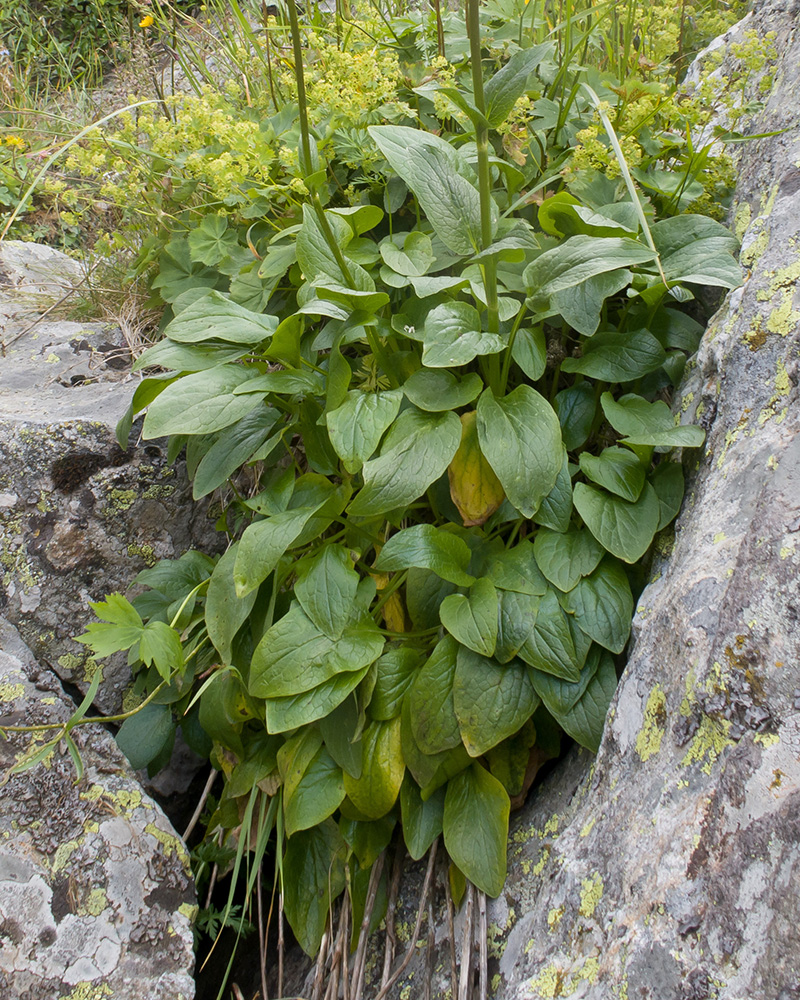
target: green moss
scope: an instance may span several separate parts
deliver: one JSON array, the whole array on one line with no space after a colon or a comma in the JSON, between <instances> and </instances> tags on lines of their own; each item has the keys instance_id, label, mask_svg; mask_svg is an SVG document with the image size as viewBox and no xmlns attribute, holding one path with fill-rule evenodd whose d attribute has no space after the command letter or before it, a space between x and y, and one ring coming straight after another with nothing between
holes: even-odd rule
<instances>
[{"instance_id":1,"label":"green moss","mask_svg":"<svg viewBox=\"0 0 800 1000\"><path fill-rule=\"evenodd\" d=\"M643 724L636 741L636 750L641 760L645 762L660 751L661 745L665 730L666 714L666 699L663 689L657 684L652 688L645 707Z\"/></svg>"}]
</instances>

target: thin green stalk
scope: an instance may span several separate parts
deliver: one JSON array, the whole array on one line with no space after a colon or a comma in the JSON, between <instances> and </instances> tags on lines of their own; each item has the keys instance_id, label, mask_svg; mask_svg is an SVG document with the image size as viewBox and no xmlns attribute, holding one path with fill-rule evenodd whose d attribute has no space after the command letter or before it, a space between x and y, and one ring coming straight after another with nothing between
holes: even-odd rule
<instances>
[{"instance_id":1,"label":"thin green stalk","mask_svg":"<svg viewBox=\"0 0 800 1000\"><path fill-rule=\"evenodd\" d=\"M518 313L509 336L509 339L504 359L500 378L499 389L500 393L504 394L506 389L512 358L512 351L515 339L523 318L527 311L527 307L524 303Z\"/></svg>"},{"instance_id":2,"label":"thin green stalk","mask_svg":"<svg viewBox=\"0 0 800 1000\"><path fill-rule=\"evenodd\" d=\"M469 38L474 97L474 103L481 116L475 125L480 203L481 237L481 250L489 249L493 239L491 180L489 157L488 125L485 120L485 104L481 55L479 0L467 0L467 30ZM481 265L486 295L488 333L499 333L499 319L496 259L491 255ZM499 359L494 355L489 357L487 364L490 384L494 390L499 388Z\"/></svg>"}]
</instances>

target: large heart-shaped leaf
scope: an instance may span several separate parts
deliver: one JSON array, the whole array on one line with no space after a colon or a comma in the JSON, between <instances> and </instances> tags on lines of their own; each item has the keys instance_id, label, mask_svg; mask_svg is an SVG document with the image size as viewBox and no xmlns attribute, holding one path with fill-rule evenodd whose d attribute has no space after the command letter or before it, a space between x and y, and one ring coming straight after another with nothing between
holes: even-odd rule
<instances>
[{"instance_id":1,"label":"large heart-shaped leaf","mask_svg":"<svg viewBox=\"0 0 800 1000\"><path fill-rule=\"evenodd\" d=\"M476 579L467 572L471 556L469 548L463 539L447 531L425 524L404 529L392 536L382 549L374 565L376 572L387 572L414 567L428 569L434 572L442 579L460 586L470 586Z\"/></svg>"},{"instance_id":2,"label":"large heart-shaped leaf","mask_svg":"<svg viewBox=\"0 0 800 1000\"><path fill-rule=\"evenodd\" d=\"M650 484L645 485L639 498L635 503L631 503L600 489L579 482L574 489L574 501L576 509L593 535L609 552L629 563L637 562L648 549L658 528L660 517L660 507L656 493Z\"/></svg>"},{"instance_id":3,"label":"large heart-shaped leaf","mask_svg":"<svg viewBox=\"0 0 800 1000\"><path fill-rule=\"evenodd\" d=\"M478 757L517 731L530 717L538 706L539 702L526 666L519 660L503 666L468 649L461 648L459 652L453 692L454 706L463 742L470 756Z\"/></svg>"},{"instance_id":4,"label":"large heart-shaped leaf","mask_svg":"<svg viewBox=\"0 0 800 1000\"><path fill-rule=\"evenodd\" d=\"M469 596L454 594L444 599L439 610L440 618L444 626L461 644L478 653L490 656L494 653L497 635L498 619L498 609L497 592L493 583L488 578L480 578L472 585Z\"/></svg>"},{"instance_id":5,"label":"large heart-shaped leaf","mask_svg":"<svg viewBox=\"0 0 800 1000\"><path fill-rule=\"evenodd\" d=\"M645 481L645 468L637 456L627 449L616 447L608 447L603 450L599 456L593 456L588 453L582 453L579 458L581 471L594 482L627 501L634 502L640 497Z\"/></svg>"},{"instance_id":6,"label":"large heart-shaped leaf","mask_svg":"<svg viewBox=\"0 0 800 1000\"><path fill-rule=\"evenodd\" d=\"M594 572L580 580L576 587L563 599L564 608L573 613L580 629L602 646L616 653L622 652L630 634L633 611L633 599L629 582L623 567L614 559L606 557Z\"/></svg>"},{"instance_id":7,"label":"large heart-shaped leaf","mask_svg":"<svg viewBox=\"0 0 800 1000\"><path fill-rule=\"evenodd\" d=\"M405 772L405 765L401 745L401 720L399 716L389 721L376 721L366 728L363 735L364 756L361 776L357 780L345 772L344 784L348 797L359 812L372 819L377 819L389 812L398 797Z\"/></svg>"},{"instance_id":8,"label":"large heart-shaped leaf","mask_svg":"<svg viewBox=\"0 0 800 1000\"><path fill-rule=\"evenodd\" d=\"M458 644L451 636L446 636L437 645L414 679L408 697L413 735L421 751L428 754L435 754L458 746L461 740L459 729L453 706L453 686L457 662Z\"/></svg>"},{"instance_id":9,"label":"large heart-shaped leaf","mask_svg":"<svg viewBox=\"0 0 800 1000\"><path fill-rule=\"evenodd\" d=\"M313 956L317 953L332 904L345 887L345 870L346 846L335 823L328 818L323 823L297 833L289 839L283 861L284 904L286 915L298 941L307 955Z\"/></svg>"},{"instance_id":10,"label":"large heart-shaped leaf","mask_svg":"<svg viewBox=\"0 0 800 1000\"><path fill-rule=\"evenodd\" d=\"M402 399L401 393L395 390L374 393L359 391L348 392L345 402L337 408L326 413L326 422L331 443L344 464L346 470L352 474L358 472L375 451L384 433L397 417Z\"/></svg>"},{"instance_id":11,"label":"large heart-shaped leaf","mask_svg":"<svg viewBox=\"0 0 800 1000\"><path fill-rule=\"evenodd\" d=\"M578 583L582 577L588 576L598 565L604 554L604 549L588 531L574 529L561 534L542 527L537 533L534 543L534 548L537 564L548 581L563 592L571 591Z\"/></svg>"}]
</instances>

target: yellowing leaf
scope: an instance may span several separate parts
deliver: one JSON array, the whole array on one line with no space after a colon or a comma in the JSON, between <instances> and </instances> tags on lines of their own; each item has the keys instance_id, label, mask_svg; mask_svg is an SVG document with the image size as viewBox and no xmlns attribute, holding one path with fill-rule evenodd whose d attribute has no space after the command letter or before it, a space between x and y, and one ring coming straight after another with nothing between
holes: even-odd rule
<instances>
[{"instance_id":1,"label":"yellowing leaf","mask_svg":"<svg viewBox=\"0 0 800 1000\"><path fill-rule=\"evenodd\" d=\"M448 469L451 496L466 526L481 526L499 508L505 496L502 485L480 450L477 431L476 412L471 411L461 415L462 431L461 443Z\"/></svg>"},{"instance_id":2,"label":"yellowing leaf","mask_svg":"<svg viewBox=\"0 0 800 1000\"><path fill-rule=\"evenodd\" d=\"M400 633L406 631L406 625L405 610L402 598L399 592L394 592L387 600L382 609L384 620L386 627L389 631Z\"/></svg>"}]
</instances>

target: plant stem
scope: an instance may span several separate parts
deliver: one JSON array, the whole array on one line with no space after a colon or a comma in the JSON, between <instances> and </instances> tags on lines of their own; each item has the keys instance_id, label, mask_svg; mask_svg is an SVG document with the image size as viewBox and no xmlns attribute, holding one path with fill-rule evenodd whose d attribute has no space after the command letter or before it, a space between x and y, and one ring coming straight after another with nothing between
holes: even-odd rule
<instances>
[{"instance_id":1,"label":"plant stem","mask_svg":"<svg viewBox=\"0 0 800 1000\"><path fill-rule=\"evenodd\" d=\"M481 249L486 250L491 245L493 237L492 216L491 174L489 160L488 124L485 119L485 104L482 67L479 10L479 0L467 0L467 30L469 37L475 108L480 112L481 118L475 125L480 203L481 237ZM499 320L496 263L495 257L489 257L481 265L486 295L488 333L499 333ZM499 388L499 359L492 355L488 362L490 381L493 389Z\"/></svg>"}]
</instances>

